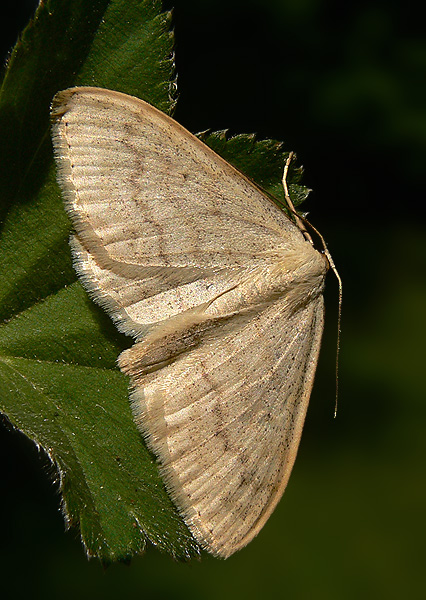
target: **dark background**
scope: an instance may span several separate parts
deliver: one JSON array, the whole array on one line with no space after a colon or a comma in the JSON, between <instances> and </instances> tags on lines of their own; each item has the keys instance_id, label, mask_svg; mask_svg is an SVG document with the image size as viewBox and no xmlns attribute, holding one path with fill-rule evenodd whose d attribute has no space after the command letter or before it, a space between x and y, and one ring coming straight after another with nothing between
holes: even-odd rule
<instances>
[{"instance_id":1,"label":"dark background","mask_svg":"<svg viewBox=\"0 0 426 600\"><path fill-rule=\"evenodd\" d=\"M408 2L384 0L350 2L317 0L175 0L164 5L174 8L178 78L180 97L175 117L191 131L229 128L231 133L257 132L259 136L285 140L305 167L305 183L314 190L306 205L310 219L325 237L344 283L339 413L334 421L334 375L337 287L330 275L326 294L327 325L316 382L298 459L285 497L257 539L227 562L205 557L188 565L177 563L151 549L128 567L115 564L105 572L96 561L87 562L75 530L65 534L56 490L47 461L22 435L2 427L0 442L0 505L2 524L0 547L0 577L22 590L42 598L94 597L205 598L257 598L272 594L294 599L418 598L424 594L426 485L425 480L425 430L426 240L424 222L426 143L426 39L423 16ZM0 41L3 57L32 13L35 2L11 2L11 14L2 16Z\"/></svg>"}]
</instances>

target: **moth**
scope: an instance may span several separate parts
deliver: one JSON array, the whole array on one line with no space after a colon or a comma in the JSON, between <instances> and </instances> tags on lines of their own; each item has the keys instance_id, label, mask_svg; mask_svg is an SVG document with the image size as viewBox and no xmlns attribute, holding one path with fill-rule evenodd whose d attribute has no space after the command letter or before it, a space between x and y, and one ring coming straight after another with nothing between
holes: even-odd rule
<instances>
[{"instance_id":1,"label":"moth","mask_svg":"<svg viewBox=\"0 0 426 600\"><path fill-rule=\"evenodd\" d=\"M295 460L314 379L323 328L324 312L323 289L330 258L315 249L298 219L294 222L258 187L171 118L140 99L106 89L79 87L57 93L52 104L53 140L58 179L75 232L70 241L76 270L89 295L109 313L119 330L133 337L136 343L117 358L120 369L130 377L130 398L135 422L159 462L167 490L198 543L215 556L228 557L251 541L261 529L283 495Z\"/></svg>"}]
</instances>

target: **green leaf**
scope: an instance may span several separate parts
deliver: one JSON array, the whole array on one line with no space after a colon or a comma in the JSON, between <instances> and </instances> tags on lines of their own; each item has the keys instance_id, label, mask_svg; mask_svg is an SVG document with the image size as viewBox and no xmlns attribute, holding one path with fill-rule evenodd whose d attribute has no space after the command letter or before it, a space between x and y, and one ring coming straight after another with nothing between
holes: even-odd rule
<instances>
[{"instance_id":1,"label":"green leaf","mask_svg":"<svg viewBox=\"0 0 426 600\"><path fill-rule=\"evenodd\" d=\"M58 469L66 519L72 525L80 525L82 539L89 555L96 555L105 562L128 558L144 549L146 538L159 547L181 556L190 556L196 549L164 490L151 456L143 445L128 408L126 379L113 367L116 354L121 349L111 333L109 339L88 306L89 302L81 286L76 283L17 316L2 328L1 344L0 389L2 408L12 422L45 450Z\"/></svg>"},{"instance_id":2,"label":"green leaf","mask_svg":"<svg viewBox=\"0 0 426 600\"><path fill-rule=\"evenodd\" d=\"M203 132L197 135L200 139L234 166L249 177L260 187L282 208L286 207L282 182L283 166L289 154L284 148L284 143L274 140L257 140L256 134L240 134L228 138L226 129L215 132ZM295 166L294 159L290 165L288 176L289 193L295 207L299 206L307 197L311 191L306 187L300 184L304 168Z\"/></svg>"},{"instance_id":3,"label":"green leaf","mask_svg":"<svg viewBox=\"0 0 426 600\"><path fill-rule=\"evenodd\" d=\"M0 89L0 143L2 232L0 242L0 312L3 324L0 328L0 409L12 424L45 449L59 471L66 521L79 527L88 555L98 556L102 561L125 560L144 549L147 540L178 557L188 557L198 553L198 548L165 491L157 466L133 423L128 401L127 380L115 367L116 357L131 341L118 334L104 312L92 304L76 280L68 245L70 227L56 182L49 133L49 109L51 100L56 91L75 84L104 86L142 97L168 113L174 106L173 38L170 32L170 14L161 12L161 2L116 0L91 2L83 1L53 0L41 5L13 51Z\"/></svg>"},{"instance_id":4,"label":"green leaf","mask_svg":"<svg viewBox=\"0 0 426 600\"><path fill-rule=\"evenodd\" d=\"M127 380L116 367L116 357L132 340L120 335L104 312L92 303L76 280L68 245L70 226L56 181L49 132L49 106L56 91L75 85L91 85L114 89L143 98L167 113L173 112L176 92L170 13L163 13L158 0L49 0L40 4L33 20L24 31L12 53L0 88L0 188L1 192L0 287L0 410L11 423L46 451L58 471L63 510L66 522L79 528L87 553L103 561L126 560L144 549L147 541L177 557L186 558L199 554L198 547L166 493L155 459L146 448L133 422L128 400ZM256 141L254 136L242 135L227 139L224 131L200 136L214 149L276 198L282 197L281 175L286 156L281 144L272 140ZM298 183L302 171L292 167L290 178L293 199L306 197L307 190Z\"/></svg>"}]
</instances>

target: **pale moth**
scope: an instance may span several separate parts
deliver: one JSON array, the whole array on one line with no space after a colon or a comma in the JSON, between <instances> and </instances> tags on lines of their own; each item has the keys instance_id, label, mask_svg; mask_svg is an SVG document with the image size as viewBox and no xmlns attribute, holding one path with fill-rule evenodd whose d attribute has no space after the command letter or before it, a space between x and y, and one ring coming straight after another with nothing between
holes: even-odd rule
<instances>
[{"instance_id":1,"label":"pale moth","mask_svg":"<svg viewBox=\"0 0 426 600\"><path fill-rule=\"evenodd\" d=\"M252 182L168 116L140 99L105 89L82 87L58 92L52 105L53 139L59 183L76 233L71 239L75 268L89 294L109 313L119 330L134 337L137 343L120 354L118 364L131 380L131 403L136 424L159 461L165 484L183 519L200 545L215 556L228 557L251 541L261 529L284 493L296 455L315 374L323 327L324 309L322 292L330 258L314 248L299 219L294 222Z\"/></svg>"}]
</instances>

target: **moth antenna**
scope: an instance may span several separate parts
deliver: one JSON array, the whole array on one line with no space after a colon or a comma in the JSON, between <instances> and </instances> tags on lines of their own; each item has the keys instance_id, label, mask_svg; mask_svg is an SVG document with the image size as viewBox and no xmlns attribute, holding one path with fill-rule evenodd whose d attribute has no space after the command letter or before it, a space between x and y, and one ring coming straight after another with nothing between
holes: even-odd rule
<instances>
[{"instance_id":1,"label":"moth antenna","mask_svg":"<svg viewBox=\"0 0 426 600\"><path fill-rule=\"evenodd\" d=\"M336 379L336 395L335 400L334 419L337 415L339 385L339 361L340 351L341 329L342 303L343 294L342 293L342 281L334 262L323 237L319 231L309 222L297 213L291 200L287 182L288 170L294 155L292 150L288 156L285 165L282 180L285 198L288 208L292 215L296 224L299 228L307 241L313 245L313 241L311 236L305 226L305 222L317 234L322 244L324 253L329 263L330 267L337 279L339 291L338 314L337 331L336 360L335 371Z\"/></svg>"},{"instance_id":2,"label":"moth antenna","mask_svg":"<svg viewBox=\"0 0 426 600\"><path fill-rule=\"evenodd\" d=\"M294 155L294 151L291 151L288 156L285 165L282 179L282 183L284 190L285 199L288 207L293 217L296 224L301 231L305 238L313 245L313 241L301 217L297 213L290 197L287 181L288 171L292 160Z\"/></svg>"}]
</instances>

